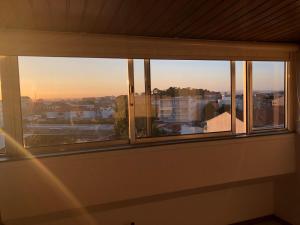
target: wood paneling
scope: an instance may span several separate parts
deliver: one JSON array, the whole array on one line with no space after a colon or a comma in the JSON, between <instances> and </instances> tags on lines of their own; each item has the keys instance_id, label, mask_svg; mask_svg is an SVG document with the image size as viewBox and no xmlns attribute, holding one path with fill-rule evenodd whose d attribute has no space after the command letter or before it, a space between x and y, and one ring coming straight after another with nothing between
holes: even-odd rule
<instances>
[{"instance_id":1,"label":"wood paneling","mask_svg":"<svg viewBox=\"0 0 300 225\"><path fill-rule=\"evenodd\" d=\"M107 34L178 38L194 38L198 39L247 41L300 42L300 1L292 0L213 0L209 1L203 0L89 0L0 0L0 29L10 28L17 29L28 29L54 31L81 32Z\"/></svg>"}]
</instances>

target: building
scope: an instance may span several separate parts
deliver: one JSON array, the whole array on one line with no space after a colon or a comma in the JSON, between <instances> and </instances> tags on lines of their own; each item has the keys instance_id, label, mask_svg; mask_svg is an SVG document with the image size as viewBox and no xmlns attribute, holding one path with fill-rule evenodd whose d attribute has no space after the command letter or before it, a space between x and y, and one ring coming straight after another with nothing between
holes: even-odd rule
<instances>
[{"instance_id":1,"label":"building","mask_svg":"<svg viewBox=\"0 0 300 225\"><path fill-rule=\"evenodd\" d=\"M230 131L231 129L231 115L227 112L225 112L207 121L206 122L205 132L210 133L208 132L226 131ZM236 132L239 133L243 133L245 129L245 125L241 120L237 119L236 120Z\"/></svg>"},{"instance_id":2,"label":"building","mask_svg":"<svg viewBox=\"0 0 300 225\"><path fill-rule=\"evenodd\" d=\"M100 108L99 113L101 118L105 119L112 118L114 114L114 111L112 107L108 107L106 108Z\"/></svg>"},{"instance_id":3,"label":"building","mask_svg":"<svg viewBox=\"0 0 300 225\"><path fill-rule=\"evenodd\" d=\"M272 101L272 106L275 107L283 107L285 103L285 99L284 96L279 96L281 97L276 98L273 100Z\"/></svg>"},{"instance_id":4,"label":"building","mask_svg":"<svg viewBox=\"0 0 300 225\"><path fill-rule=\"evenodd\" d=\"M202 100L200 97L194 96L186 96L172 97L164 96L156 100L155 98L155 101L157 101L153 104L157 105L157 113L159 120L167 122L183 122L181 123L187 122L196 121L200 119L201 115L201 109L202 111L201 104Z\"/></svg>"}]
</instances>

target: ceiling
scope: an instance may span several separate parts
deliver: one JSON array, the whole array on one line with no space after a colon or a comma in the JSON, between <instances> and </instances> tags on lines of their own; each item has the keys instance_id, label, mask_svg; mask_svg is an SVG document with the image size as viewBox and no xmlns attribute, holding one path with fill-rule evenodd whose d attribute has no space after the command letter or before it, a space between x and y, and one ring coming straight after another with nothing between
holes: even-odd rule
<instances>
[{"instance_id":1,"label":"ceiling","mask_svg":"<svg viewBox=\"0 0 300 225\"><path fill-rule=\"evenodd\" d=\"M213 40L289 42L300 42L300 1L292 0L0 0L0 28L25 29L93 33L131 35L158 37L183 38L208 39Z\"/></svg>"}]
</instances>

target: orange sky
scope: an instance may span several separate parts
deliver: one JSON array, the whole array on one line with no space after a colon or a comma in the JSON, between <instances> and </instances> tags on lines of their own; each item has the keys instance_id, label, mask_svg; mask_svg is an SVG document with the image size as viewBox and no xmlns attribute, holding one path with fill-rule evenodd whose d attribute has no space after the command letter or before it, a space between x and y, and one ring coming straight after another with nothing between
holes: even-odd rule
<instances>
[{"instance_id":1,"label":"orange sky","mask_svg":"<svg viewBox=\"0 0 300 225\"><path fill-rule=\"evenodd\" d=\"M33 57L19 57L19 64L21 91L21 96L28 96L34 99L43 98L74 98L103 96L127 94L127 60L121 59L113 59L77 58Z\"/></svg>"},{"instance_id":2,"label":"orange sky","mask_svg":"<svg viewBox=\"0 0 300 225\"><path fill-rule=\"evenodd\" d=\"M127 72L127 59L74 58L52 57L19 57L19 64L21 91L21 96L28 96L34 99L45 98L71 98L94 97L127 94L128 89ZM151 82L152 88L166 89L171 86L180 87L202 88L214 91L230 91L230 78L229 61L210 61L180 60L176 61L170 60L151 60ZM283 85L282 73L283 69L282 63L270 63L266 66L260 63L253 63L253 70L255 73L254 88L258 89L281 89ZM143 60L135 60L135 74L136 92L140 93L144 91L144 75ZM240 65L237 68L237 76L238 74ZM270 71L272 76L270 78Z\"/></svg>"}]
</instances>

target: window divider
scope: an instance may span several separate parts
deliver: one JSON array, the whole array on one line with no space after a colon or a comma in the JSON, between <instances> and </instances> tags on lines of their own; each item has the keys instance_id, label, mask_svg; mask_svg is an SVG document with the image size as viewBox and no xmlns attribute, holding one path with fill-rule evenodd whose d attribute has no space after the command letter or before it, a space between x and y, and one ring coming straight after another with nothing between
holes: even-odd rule
<instances>
[{"instance_id":1,"label":"window divider","mask_svg":"<svg viewBox=\"0 0 300 225\"><path fill-rule=\"evenodd\" d=\"M1 81L2 95L3 111L3 115L5 138L5 143L6 155L13 158L16 158L24 155L23 148L23 135L22 124L21 101L19 75L18 56L4 56L0 58L0 67Z\"/></svg>"},{"instance_id":2,"label":"window divider","mask_svg":"<svg viewBox=\"0 0 300 225\"><path fill-rule=\"evenodd\" d=\"M230 61L230 65L231 81L231 130L233 134L236 134L236 72L235 61Z\"/></svg>"},{"instance_id":3,"label":"window divider","mask_svg":"<svg viewBox=\"0 0 300 225\"><path fill-rule=\"evenodd\" d=\"M128 118L129 126L129 138L130 144L134 144L136 140L135 127L135 105L134 100L135 100L134 76L134 64L133 59L128 59L128 101L128 114L129 120Z\"/></svg>"},{"instance_id":4,"label":"window divider","mask_svg":"<svg viewBox=\"0 0 300 225\"><path fill-rule=\"evenodd\" d=\"M152 124L151 101L151 74L150 59L145 59L144 62L144 71L145 89L145 94L146 112L146 120L147 136L150 137L152 132Z\"/></svg>"},{"instance_id":5,"label":"window divider","mask_svg":"<svg viewBox=\"0 0 300 225\"><path fill-rule=\"evenodd\" d=\"M253 130L253 87L252 68L252 61L246 61L246 66L244 76L245 76L246 86L246 117L247 115L246 124L246 128L247 134L251 134Z\"/></svg>"},{"instance_id":6,"label":"window divider","mask_svg":"<svg viewBox=\"0 0 300 225\"><path fill-rule=\"evenodd\" d=\"M286 62L284 63L285 69L285 76L284 83L285 81L284 88L284 117L285 119L284 124L284 128L289 129L290 129L290 125L289 118L290 117L288 113L290 111L288 110L290 103L289 105L289 100L291 96L289 91L289 87L290 79L290 62Z\"/></svg>"}]
</instances>

